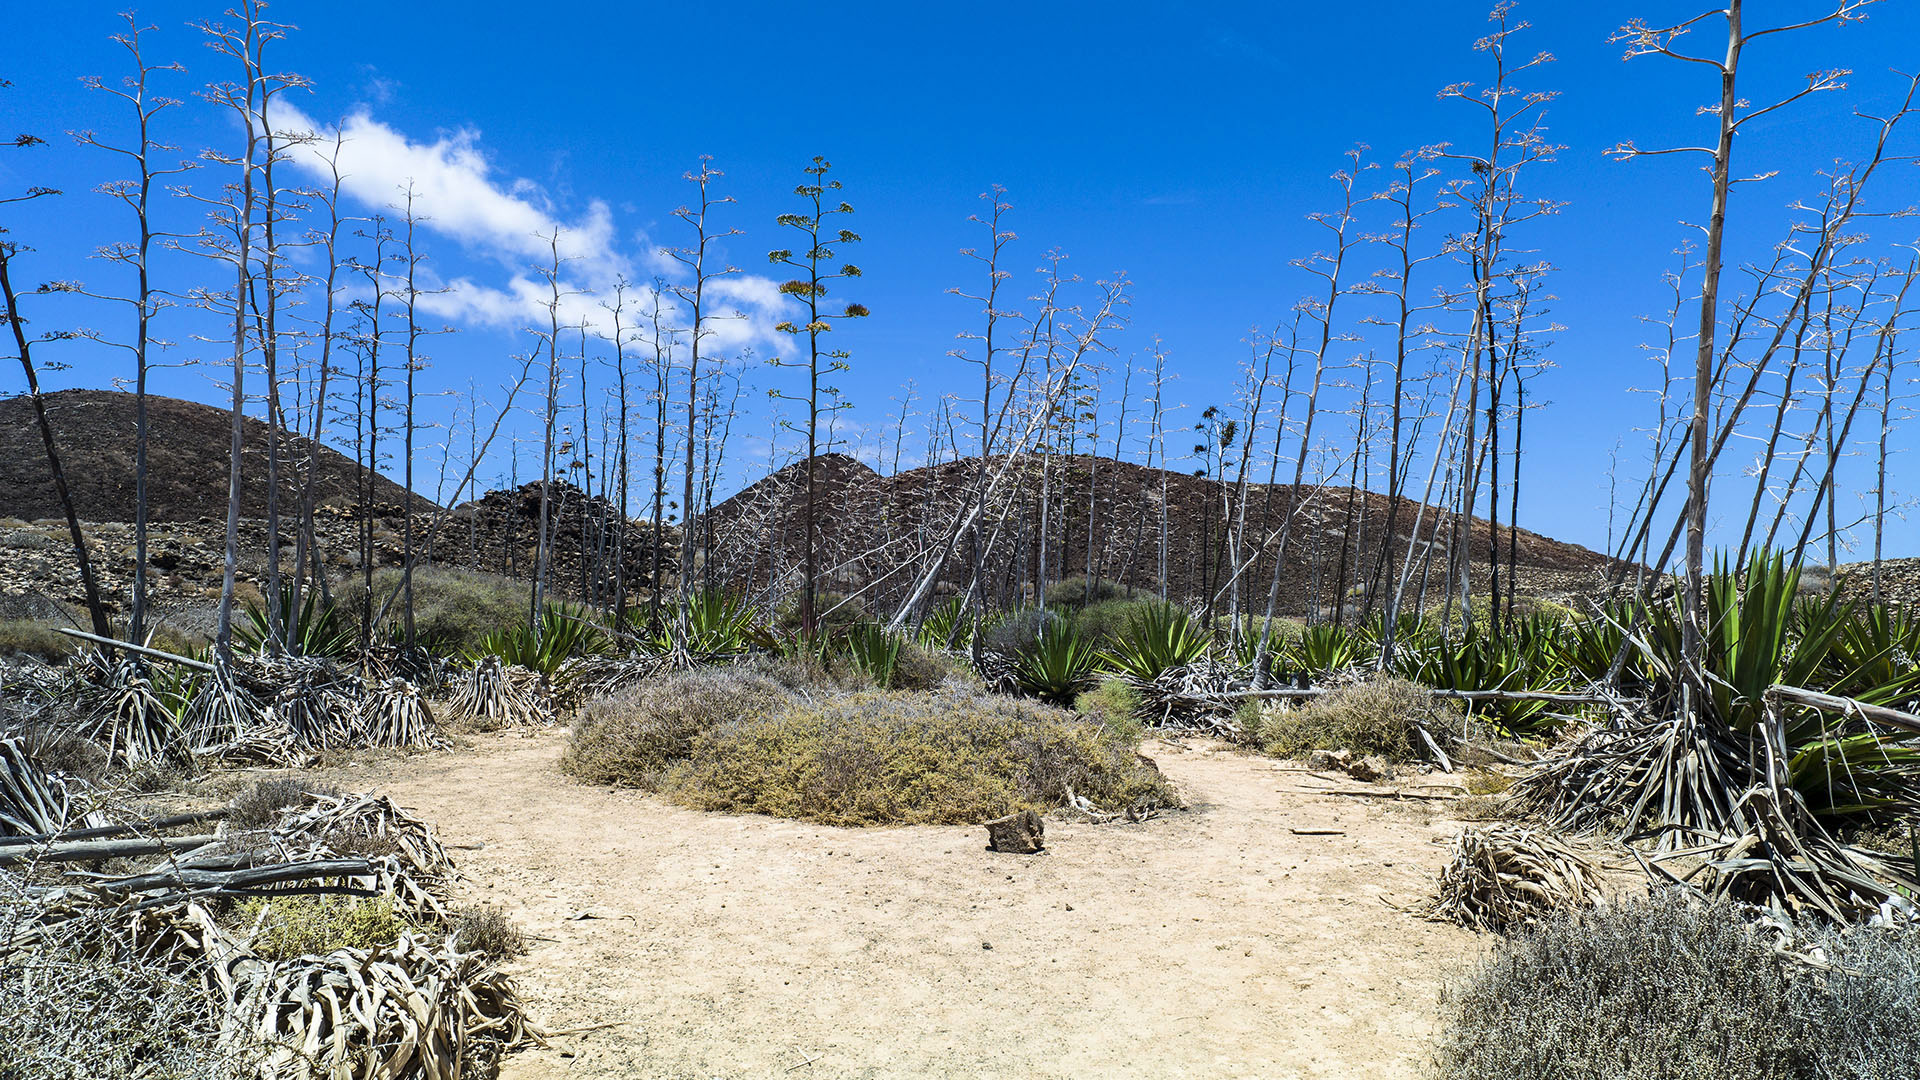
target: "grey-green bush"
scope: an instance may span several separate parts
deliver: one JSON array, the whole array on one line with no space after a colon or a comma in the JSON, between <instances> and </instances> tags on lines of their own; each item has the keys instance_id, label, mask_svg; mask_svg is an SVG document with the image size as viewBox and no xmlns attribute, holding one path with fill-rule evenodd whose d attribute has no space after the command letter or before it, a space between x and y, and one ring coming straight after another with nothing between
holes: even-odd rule
<instances>
[{"instance_id":1,"label":"grey-green bush","mask_svg":"<svg viewBox=\"0 0 1920 1080\"><path fill-rule=\"evenodd\" d=\"M203 985L201 972L188 965L177 969L136 955L123 955L111 934L101 933L83 917L63 927L51 942L0 961L0 1029L6 1033L0 1052L0 1080L226 1080L251 1073L221 1042L219 1002ZM20 888L17 878L0 882L9 891ZM0 924L15 914L0 908Z\"/></svg>"},{"instance_id":2,"label":"grey-green bush","mask_svg":"<svg viewBox=\"0 0 1920 1080\"><path fill-rule=\"evenodd\" d=\"M1047 626L1063 617L1058 611L1029 608L1013 613L984 631L981 638L983 645L988 648L1009 653L1021 651L1033 643Z\"/></svg>"},{"instance_id":3,"label":"grey-green bush","mask_svg":"<svg viewBox=\"0 0 1920 1080\"><path fill-rule=\"evenodd\" d=\"M1821 943L1838 968L1826 974L1776 953L1767 937L1729 903L1706 903L1672 893L1546 921L1528 934L1503 942L1443 998L1444 1027L1435 1058L1439 1080L1883 1080L1920 1076L1920 937L1913 932L1802 930L1802 944Z\"/></svg>"},{"instance_id":4,"label":"grey-green bush","mask_svg":"<svg viewBox=\"0 0 1920 1080\"><path fill-rule=\"evenodd\" d=\"M794 693L766 674L744 667L723 666L694 669L644 681L586 705L576 721L561 760L562 770L587 781L659 791L671 766L689 756L695 739L711 727L782 710L794 700Z\"/></svg>"}]
</instances>

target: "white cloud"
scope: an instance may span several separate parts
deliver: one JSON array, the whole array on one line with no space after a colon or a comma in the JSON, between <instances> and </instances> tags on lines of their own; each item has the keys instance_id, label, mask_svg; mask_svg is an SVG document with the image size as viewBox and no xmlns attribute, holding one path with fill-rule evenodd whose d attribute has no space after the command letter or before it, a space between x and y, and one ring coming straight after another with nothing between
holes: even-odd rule
<instances>
[{"instance_id":1,"label":"white cloud","mask_svg":"<svg viewBox=\"0 0 1920 1080\"><path fill-rule=\"evenodd\" d=\"M611 209L603 201L593 200L582 215L571 221L561 218L537 186L523 179L499 180L479 145L479 132L467 127L430 143L415 142L361 108L341 122L341 168L344 191L366 207L386 209L400 202L409 182L414 186L416 207L429 229L454 239L473 250L516 266L544 262L552 258L548 238L558 233L561 257L581 263L589 277L625 269L626 259L615 250ZM324 136L294 154L294 164L318 178L331 180L331 138ZM324 128L293 106L283 106L271 117L276 130L321 132Z\"/></svg>"},{"instance_id":2,"label":"white cloud","mask_svg":"<svg viewBox=\"0 0 1920 1080\"><path fill-rule=\"evenodd\" d=\"M551 288L535 271L552 260L551 237L558 233L563 295L560 311L561 324L610 330L601 301L622 276L666 274L684 269L639 229L622 236L608 203L595 198L576 216L563 215L541 186L527 179L500 176L482 150L479 131L468 127L428 142L415 141L362 108L341 123L340 165L343 191L365 209L389 212L411 182L415 192L415 210L428 231L453 239L473 254L501 265L508 272L504 283L488 283L466 274L447 281L442 290L421 298L422 308L452 322L498 329L547 325ZM772 329L789 306L771 278L737 275L710 282L707 290L722 303L708 341L715 352L772 345L779 336ZM316 179L331 183L333 142L329 133L295 152L292 163ZM322 131L321 125L293 106L279 106L271 121L279 131ZM647 308L649 285L636 287L638 309ZM678 305L664 297L666 310L678 312Z\"/></svg>"}]
</instances>

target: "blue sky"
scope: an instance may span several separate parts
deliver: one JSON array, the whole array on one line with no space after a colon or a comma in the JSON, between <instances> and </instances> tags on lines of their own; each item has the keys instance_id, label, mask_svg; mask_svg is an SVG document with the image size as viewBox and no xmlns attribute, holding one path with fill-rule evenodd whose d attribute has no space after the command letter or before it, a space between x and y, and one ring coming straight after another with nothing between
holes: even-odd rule
<instances>
[{"instance_id":1,"label":"blue sky","mask_svg":"<svg viewBox=\"0 0 1920 1080\"><path fill-rule=\"evenodd\" d=\"M1124 270L1134 296L1116 364L1163 340L1189 423L1203 406L1226 401L1250 330L1278 322L1314 283L1289 263L1322 245L1306 214L1336 205L1330 175L1358 142L1383 166L1413 147L1476 137L1474 110L1435 96L1440 86L1487 77L1472 41L1485 31L1486 3L1214 6L1068 3L1003 7L919 4L443 5L285 2L271 14L299 28L279 50L280 63L314 82L294 104L315 121L358 115L364 145L387 141L393 171L465 164L456 178L487 193L477 202L450 182L425 245L438 277L471 286L470 301L449 314L462 332L434 341L430 385L495 384L524 344L508 294L530 258L516 222L563 223L583 238L581 276L653 272L652 248L684 239L671 211L691 194L680 176L707 153L724 172L730 260L758 276L809 157L827 155L855 208L863 279L842 291L874 312L836 341L852 352L850 423L888 426L905 379L923 399L970 388L973 371L945 355L976 314L946 289L978 286L977 271L957 250L977 243L977 195L995 182L1008 188L1015 268L1024 271L1056 246L1088 280ZM1610 162L1601 151L1624 138L1649 146L1707 138L1695 107L1713 93L1706 70L1646 57L1626 64L1608 34L1631 17L1677 21L1695 8L1655 0L1631 4L1520 4L1516 15L1533 23L1511 47L1555 55L1526 85L1560 92L1545 114L1559 159L1534 170L1527 187L1567 206L1515 240L1553 263L1554 364L1531 391L1553 403L1530 429L1522 525L1597 547L1606 540L1609 453L1648 418L1642 321L1663 304L1661 275L1706 209L1705 176L1687 159ZM116 3L76 2L9 12L0 56L0 129L45 135L50 146L0 156L0 187L47 184L68 194L5 212L16 238L39 248L35 276L112 284L113 272L84 255L126 233L117 209L90 190L112 166L61 133L90 126L109 138L125 131L125 116L78 79L121 74ZM1888 0L1863 24L1759 44L1748 57L1747 93L1761 100L1821 66L1854 68L1850 89L1810 99L1742 133L1743 170L1780 175L1739 191L1732 210L1736 257L1754 257L1783 234L1791 200L1819 194L1815 169L1860 152L1871 132L1851 111L1885 106L1920 55L1920 6ZM145 4L150 59L187 63L172 92L180 96L224 73L187 23L217 14L215 3ZM186 151L235 140L231 121L193 99L163 122ZM107 352L74 345L53 385L103 385L125 365ZM764 440L764 394L792 377L753 364L741 429ZM47 300L38 317L114 330L116 316L70 298ZM1920 202L1920 173L1905 163L1877 191L1884 207ZM181 370L162 379L165 391L214 401L209 371ZM1920 226L1898 221L1873 224L1877 241L1914 243ZM1889 535L1894 553L1920 552L1920 528L1899 522ZM192 340L178 313L176 358L220 351ZM1910 455L1900 456L1891 487L1906 494ZM195 222L183 204L162 209L183 230ZM178 280L207 272L175 257ZM1802 16L1817 4L1764 5Z\"/></svg>"}]
</instances>

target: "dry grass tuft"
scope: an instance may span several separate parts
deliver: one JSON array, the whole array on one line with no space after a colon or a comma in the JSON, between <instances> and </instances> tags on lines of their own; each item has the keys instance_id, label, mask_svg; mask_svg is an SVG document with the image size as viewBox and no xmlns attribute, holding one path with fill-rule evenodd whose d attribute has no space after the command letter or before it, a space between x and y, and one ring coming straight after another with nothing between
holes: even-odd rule
<instances>
[{"instance_id":1,"label":"dry grass tuft","mask_svg":"<svg viewBox=\"0 0 1920 1080\"><path fill-rule=\"evenodd\" d=\"M229 805L230 811L227 821L230 830L262 829L272 826L286 810L306 807L318 799L337 797L341 794L339 790L325 783L301 776L281 776L260 779L234 796Z\"/></svg>"},{"instance_id":2,"label":"dry grass tuft","mask_svg":"<svg viewBox=\"0 0 1920 1080\"><path fill-rule=\"evenodd\" d=\"M1345 750L1357 755L1377 755L1392 763L1430 757L1420 733L1422 727L1438 741L1460 726L1460 711L1450 703L1433 697L1426 689L1405 680L1383 677L1342 687L1299 708L1281 707L1262 710L1250 734L1266 753L1286 757L1300 757L1313 750Z\"/></svg>"},{"instance_id":3,"label":"dry grass tuft","mask_svg":"<svg viewBox=\"0 0 1920 1080\"><path fill-rule=\"evenodd\" d=\"M479 951L496 960L508 959L525 954L527 947L525 934L503 909L484 904L456 909L450 916L454 948L461 952Z\"/></svg>"}]
</instances>

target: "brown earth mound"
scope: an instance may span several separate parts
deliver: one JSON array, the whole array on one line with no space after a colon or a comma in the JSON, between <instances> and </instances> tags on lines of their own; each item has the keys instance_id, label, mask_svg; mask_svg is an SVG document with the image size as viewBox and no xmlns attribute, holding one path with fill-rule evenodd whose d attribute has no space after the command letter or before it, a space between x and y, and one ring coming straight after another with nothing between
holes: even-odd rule
<instances>
[{"instance_id":1,"label":"brown earth mound","mask_svg":"<svg viewBox=\"0 0 1920 1080\"><path fill-rule=\"evenodd\" d=\"M66 390L45 395L63 468L82 521L122 522L134 519L135 394L104 390ZM193 521L204 516L225 520L231 431L228 411L191 401L149 395L148 492L149 518L154 521ZM0 516L35 520L62 516L29 398L0 401ZM294 499L294 476L314 467L320 505L352 504L364 471L346 456L287 432L280 443L283 499ZM243 517L266 516L269 424L249 417L243 421ZM373 502L397 507L406 498L404 488L375 473L371 478ZM431 501L415 494L415 511L432 510Z\"/></svg>"},{"instance_id":2,"label":"brown earth mound","mask_svg":"<svg viewBox=\"0 0 1920 1080\"><path fill-rule=\"evenodd\" d=\"M1157 589L1161 572L1161 507L1167 521L1165 572L1170 595L1188 600L1222 597L1234 588L1227 508L1245 498L1248 550L1276 534L1293 514L1281 580L1280 611L1290 614L1333 603L1387 577L1381 555L1391 524L1393 566L1404 564L1418 518L1417 563L1431 542L1436 550L1430 587L1437 590L1451 537L1447 516L1408 500L1352 488L1249 484L1244 491L1216 480L1084 455L1054 457L1044 481L1036 458L1015 502L987 513L988 553L982 561L987 594L1002 602L1030 595L1044 559L1047 582L1083 574L1143 589ZM871 607L880 608L908 585L896 571L904 556L942 544L972 494L979 463L971 458L884 476L843 454L816 458L816 529L829 588L849 592L870 588ZM708 558L733 586L753 589L793 577L804 553L805 464L797 462L762 480L714 509ZM1503 575L1511 544L1522 590L1527 595L1561 597L1586 594L1601 586L1608 558L1584 547L1474 519L1468 539L1477 587L1485 587L1490 543L1499 545ZM1273 575L1272 544L1242 572L1238 586L1245 605L1262 609ZM961 537L940 581L942 593L965 589L973 571L972 534Z\"/></svg>"}]
</instances>

